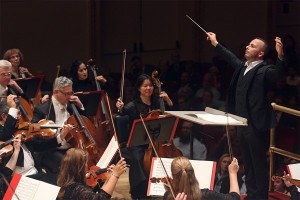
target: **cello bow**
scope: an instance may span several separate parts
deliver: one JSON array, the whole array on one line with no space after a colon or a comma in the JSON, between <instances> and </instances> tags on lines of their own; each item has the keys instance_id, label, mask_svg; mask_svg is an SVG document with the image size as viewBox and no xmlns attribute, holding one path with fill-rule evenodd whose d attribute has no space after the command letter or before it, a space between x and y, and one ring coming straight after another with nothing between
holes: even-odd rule
<instances>
[{"instance_id":1,"label":"cello bow","mask_svg":"<svg viewBox=\"0 0 300 200\"><path fill-rule=\"evenodd\" d=\"M125 77L126 63L126 49L123 50L122 66L122 74L120 88L120 100L124 101L123 100L124 91L123 93L124 90L124 81Z\"/></svg>"},{"instance_id":2,"label":"cello bow","mask_svg":"<svg viewBox=\"0 0 300 200\"><path fill-rule=\"evenodd\" d=\"M156 156L160 162L161 165L166 176L167 183L170 188L171 193L174 199L175 199L175 195L173 187L171 183L171 180L170 180L165 167L160 156L158 154L153 141L150 135L145 123L141 114L140 113L140 118L141 120L147 135L151 145L154 151Z\"/></svg>"}]
</instances>

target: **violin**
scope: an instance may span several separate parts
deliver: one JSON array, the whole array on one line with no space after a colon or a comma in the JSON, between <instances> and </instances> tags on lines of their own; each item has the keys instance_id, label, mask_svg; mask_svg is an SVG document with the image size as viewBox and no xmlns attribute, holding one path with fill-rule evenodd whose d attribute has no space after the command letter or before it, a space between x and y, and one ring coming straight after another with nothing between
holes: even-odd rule
<instances>
[{"instance_id":1,"label":"violin","mask_svg":"<svg viewBox=\"0 0 300 200\"><path fill-rule=\"evenodd\" d=\"M55 137L58 128L62 128L62 126L54 124L51 124L51 122L47 120L42 120L38 123L34 123L24 122L19 123L19 125L17 131L13 134L16 135L22 135L22 140L25 141L29 141L35 138L39 138L38 137L46 139L50 139Z\"/></svg>"},{"instance_id":2,"label":"violin","mask_svg":"<svg viewBox=\"0 0 300 200\"><path fill-rule=\"evenodd\" d=\"M91 166L86 174L86 184L89 186L93 188L97 185L98 182L104 182L106 180L107 176L107 168L105 168L101 169L100 167L96 166Z\"/></svg>"},{"instance_id":3,"label":"violin","mask_svg":"<svg viewBox=\"0 0 300 200\"><path fill-rule=\"evenodd\" d=\"M1 141L0 142L0 158L6 157L12 155L13 151L13 145L12 147L11 143L14 138L11 139L5 142Z\"/></svg>"},{"instance_id":4,"label":"violin","mask_svg":"<svg viewBox=\"0 0 300 200\"><path fill-rule=\"evenodd\" d=\"M284 180L284 179L288 180L291 184L296 186L299 187L300 187L300 180L294 179L287 177L276 176L272 176L271 180L274 182L280 180Z\"/></svg>"}]
</instances>

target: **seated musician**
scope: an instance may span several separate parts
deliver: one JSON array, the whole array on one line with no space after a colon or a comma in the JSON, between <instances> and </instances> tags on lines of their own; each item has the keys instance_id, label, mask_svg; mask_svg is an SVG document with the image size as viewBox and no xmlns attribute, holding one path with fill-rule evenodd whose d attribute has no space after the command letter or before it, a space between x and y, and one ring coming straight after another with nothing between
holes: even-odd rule
<instances>
[{"instance_id":1,"label":"seated musician","mask_svg":"<svg viewBox=\"0 0 300 200\"><path fill-rule=\"evenodd\" d=\"M188 159L184 157L177 157L172 161L171 166L171 171L173 179L171 183L174 190L174 195L177 196L177 194L183 192L187 195L187 199L195 199L199 200L203 199L208 199L231 200L240 200L239 187L237 179L237 175L239 168L238 162L235 157L228 167L229 174L230 180L230 189L229 194L222 194L215 191L212 191L208 189L199 189L199 183L195 176L195 172L193 167ZM164 196L165 200L173 199L172 195L171 195L170 191L167 191Z\"/></svg>"},{"instance_id":2,"label":"seated musician","mask_svg":"<svg viewBox=\"0 0 300 200\"><path fill-rule=\"evenodd\" d=\"M29 72L29 71L27 68L19 66L24 59L24 57L22 53L19 49L14 48L8 50L4 53L3 58L4 59L10 62L11 62L12 66L12 79L21 78L26 78L34 76Z\"/></svg>"},{"instance_id":3,"label":"seated musician","mask_svg":"<svg viewBox=\"0 0 300 200\"><path fill-rule=\"evenodd\" d=\"M20 87L15 81L11 79L12 71L12 65L9 61L5 60L0 60L0 96L6 96L9 92L8 93L8 88L11 87L15 92L19 94L23 94L23 90ZM3 100L3 98L0 99Z\"/></svg>"},{"instance_id":4,"label":"seated musician","mask_svg":"<svg viewBox=\"0 0 300 200\"><path fill-rule=\"evenodd\" d=\"M284 177L283 175L284 179L283 179L285 186L286 186L289 193L290 193L291 199L292 200L299 200L300 198L300 192L299 192L297 187L290 182L291 175L290 174L286 174L285 170L284 173Z\"/></svg>"},{"instance_id":5,"label":"seated musician","mask_svg":"<svg viewBox=\"0 0 300 200\"><path fill-rule=\"evenodd\" d=\"M89 91L93 91L97 90L96 83L89 75L87 67L84 62L83 62L79 60L75 60L72 64L71 68L70 73L73 83L73 91L75 92L79 92L83 91L84 92ZM111 87L107 80L104 76L101 75L94 78L99 82L102 89L107 90L111 89Z\"/></svg>"},{"instance_id":6,"label":"seated musician","mask_svg":"<svg viewBox=\"0 0 300 200\"><path fill-rule=\"evenodd\" d=\"M2 178L1 176L0 183L0 199L2 199L6 191L7 187L7 186L3 179L5 178L8 182L10 182L14 170L16 166L17 160L19 155L21 142L20 136L18 136L13 139L13 153L9 160L8 161L4 159L2 160L1 156L0 159L0 171ZM0 121L1 127L1 129L3 125L3 121ZM0 149L1 153L2 151L2 149Z\"/></svg>"},{"instance_id":7,"label":"seated musician","mask_svg":"<svg viewBox=\"0 0 300 200\"><path fill-rule=\"evenodd\" d=\"M154 88L153 80L149 75L143 74L138 77L135 88L137 93L135 99L124 106L124 103L119 99L116 104L116 106L120 112L121 115L128 115L132 123L133 120L140 118L140 114L145 115L151 111L156 110L160 108L160 103L159 98L155 96L153 92ZM128 163L131 165L129 172L130 192L133 199L141 198L145 198L147 190L148 182L148 174L144 171L144 167L143 162L145 151L148 147L148 145L139 146L133 147L128 148L130 159L128 159ZM165 101L167 102L168 106L173 106L173 104L167 93L163 92L159 96Z\"/></svg>"},{"instance_id":8,"label":"seated musician","mask_svg":"<svg viewBox=\"0 0 300 200\"><path fill-rule=\"evenodd\" d=\"M61 77L56 78L53 86L53 94L50 100L34 108L32 122L36 123L43 119L51 120L52 121L59 125L63 125L68 119L72 113L69 102L73 103L79 108L78 111L80 112L84 112L84 108L81 102L78 97L73 95L72 82L71 80L63 76L59 76ZM59 170L59 164L62 159L66 149L68 148L66 144L64 144L64 148L48 151L37 155L37 161L41 166L39 167L44 167L56 174Z\"/></svg>"},{"instance_id":9,"label":"seated musician","mask_svg":"<svg viewBox=\"0 0 300 200\"><path fill-rule=\"evenodd\" d=\"M123 158L115 165L111 165L108 169L108 177L106 181L98 193L93 192L92 189L87 187L86 184L87 164L88 160L88 153L82 149L74 148L70 148L66 153L61 163L61 168L60 172L58 176L57 185L61 187L59 194L60 199L65 200L95 200L110 199L114 189L120 176L127 170L126 163Z\"/></svg>"},{"instance_id":10,"label":"seated musician","mask_svg":"<svg viewBox=\"0 0 300 200\"><path fill-rule=\"evenodd\" d=\"M56 180L55 179L55 174L50 173L46 174L38 171L35 166L35 162L33 158L32 153L38 151L43 151L55 148L59 146L66 135L73 127L70 125L64 125L62 129L59 134L55 137L51 139L46 140L42 139L34 139L25 143L21 144L21 150L19 154L14 172L22 175L29 176L33 178L55 184ZM7 98L7 104L3 100L0 104L1 120L4 125L1 130L0 135L0 140L5 141L11 138L16 130L17 125L18 121L18 113L19 111L14 100L17 97L13 95L9 95Z\"/></svg>"}]
</instances>

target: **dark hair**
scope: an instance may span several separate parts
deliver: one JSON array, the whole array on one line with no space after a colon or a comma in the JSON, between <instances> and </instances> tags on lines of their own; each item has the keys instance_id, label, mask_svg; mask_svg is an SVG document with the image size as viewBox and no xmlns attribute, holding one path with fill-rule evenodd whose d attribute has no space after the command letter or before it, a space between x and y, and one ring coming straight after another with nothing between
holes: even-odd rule
<instances>
[{"instance_id":1,"label":"dark hair","mask_svg":"<svg viewBox=\"0 0 300 200\"><path fill-rule=\"evenodd\" d=\"M9 106L7 104L6 99L3 99L0 103L0 121L4 120L2 118L2 114L6 114L7 115L9 110Z\"/></svg>"},{"instance_id":2,"label":"dark hair","mask_svg":"<svg viewBox=\"0 0 300 200\"><path fill-rule=\"evenodd\" d=\"M143 74L141 75L137 78L135 86L136 92L135 96L139 96L140 94L139 89L142 85L145 80L149 80L152 84L153 85L154 85L153 80L150 76L146 74Z\"/></svg>"},{"instance_id":3,"label":"dark hair","mask_svg":"<svg viewBox=\"0 0 300 200\"><path fill-rule=\"evenodd\" d=\"M78 81L79 79L78 80L78 75L77 71L78 71L80 65L84 63L83 61L79 60L75 60L72 64L70 71L70 75L73 81Z\"/></svg>"}]
</instances>

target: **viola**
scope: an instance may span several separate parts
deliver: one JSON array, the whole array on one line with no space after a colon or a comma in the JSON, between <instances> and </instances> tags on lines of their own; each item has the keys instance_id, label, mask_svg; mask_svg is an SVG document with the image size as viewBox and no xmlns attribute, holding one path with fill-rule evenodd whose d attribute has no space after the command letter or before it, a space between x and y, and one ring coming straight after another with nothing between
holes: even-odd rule
<instances>
[{"instance_id":1,"label":"viola","mask_svg":"<svg viewBox=\"0 0 300 200\"><path fill-rule=\"evenodd\" d=\"M2 141L0 141L0 158L6 157L12 155L13 151L13 145L12 147L11 143L13 139L13 138L9 140L4 142Z\"/></svg>"},{"instance_id":2,"label":"viola","mask_svg":"<svg viewBox=\"0 0 300 200\"><path fill-rule=\"evenodd\" d=\"M294 179L287 177L273 176L271 177L272 181L284 180L284 179L288 180L291 184L296 186L299 187L300 187L300 180Z\"/></svg>"},{"instance_id":3,"label":"viola","mask_svg":"<svg viewBox=\"0 0 300 200\"><path fill-rule=\"evenodd\" d=\"M23 122L19 123L19 125L17 131L13 134L16 135L22 135L22 140L25 141L29 141L35 138L39 138L38 137L46 139L50 139L56 136L57 129L62 127L61 125L53 124L53 121L51 124L51 121L47 120L42 120L38 123Z\"/></svg>"},{"instance_id":4,"label":"viola","mask_svg":"<svg viewBox=\"0 0 300 200\"><path fill-rule=\"evenodd\" d=\"M106 180L107 176L107 168L101 169L100 167L96 166L91 166L88 171L86 175L86 184L91 187L94 188L96 186L98 182L104 182Z\"/></svg>"}]
</instances>

